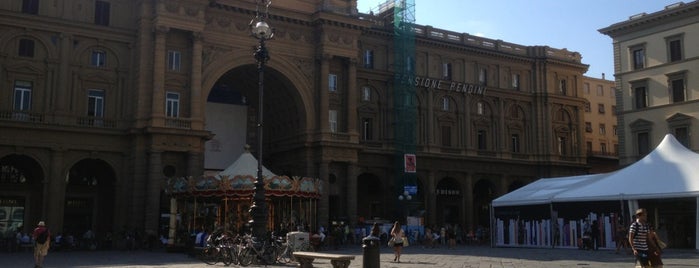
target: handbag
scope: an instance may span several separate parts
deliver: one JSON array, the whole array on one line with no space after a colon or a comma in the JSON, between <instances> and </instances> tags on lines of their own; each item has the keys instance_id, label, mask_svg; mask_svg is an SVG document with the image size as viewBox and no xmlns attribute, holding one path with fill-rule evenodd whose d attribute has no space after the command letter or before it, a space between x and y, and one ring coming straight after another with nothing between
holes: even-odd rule
<instances>
[{"instance_id":1,"label":"handbag","mask_svg":"<svg viewBox=\"0 0 699 268\"><path fill-rule=\"evenodd\" d=\"M395 242L394 237L393 237L389 239L388 244L389 247L393 247L395 244Z\"/></svg>"},{"instance_id":2,"label":"handbag","mask_svg":"<svg viewBox=\"0 0 699 268\"><path fill-rule=\"evenodd\" d=\"M403 247L405 247L409 246L408 239L406 237L402 237Z\"/></svg>"},{"instance_id":3,"label":"handbag","mask_svg":"<svg viewBox=\"0 0 699 268\"><path fill-rule=\"evenodd\" d=\"M666 248L667 246L667 244L659 238L656 238L656 243L661 250Z\"/></svg>"}]
</instances>

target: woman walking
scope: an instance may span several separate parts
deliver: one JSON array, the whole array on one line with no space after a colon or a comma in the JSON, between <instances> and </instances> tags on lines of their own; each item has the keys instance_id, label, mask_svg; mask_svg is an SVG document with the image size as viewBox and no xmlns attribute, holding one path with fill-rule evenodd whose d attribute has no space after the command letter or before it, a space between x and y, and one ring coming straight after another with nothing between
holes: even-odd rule
<instances>
[{"instance_id":1,"label":"woman walking","mask_svg":"<svg viewBox=\"0 0 699 268\"><path fill-rule=\"evenodd\" d=\"M393 226L390 232L391 238L393 242L394 254L394 262L400 262L400 258L403 245L403 238L405 235L398 221L396 221Z\"/></svg>"}]
</instances>

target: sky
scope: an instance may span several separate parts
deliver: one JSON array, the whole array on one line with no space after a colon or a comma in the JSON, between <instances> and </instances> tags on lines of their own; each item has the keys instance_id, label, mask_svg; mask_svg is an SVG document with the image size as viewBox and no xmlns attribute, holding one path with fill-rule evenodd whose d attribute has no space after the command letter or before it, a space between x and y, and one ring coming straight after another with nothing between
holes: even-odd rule
<instances>
[{"instance_id":1,"label":"sky","mask_svg":"<svg viewBox=\"0 0 699 268\"><path fill-rule=\"evenodd\" d=\"M681 0L502 0L498 1L470 0L413 0L415 4L415 18L417 24L494 39L526 46L548 46L553 48L579 52L582 56L582 63L590 65L584 76L602 78L603 72L608 80L613 80L613 62L612 39L597 30L616 23L628 20L630 16L645 12L649 14L662 10L668 5L676 3ZM367 13L371 10L376 11L379 4L386 0L357 0L359 13ZM686 4L692 0L683 0Z\"/></svg>"}]
</instances>

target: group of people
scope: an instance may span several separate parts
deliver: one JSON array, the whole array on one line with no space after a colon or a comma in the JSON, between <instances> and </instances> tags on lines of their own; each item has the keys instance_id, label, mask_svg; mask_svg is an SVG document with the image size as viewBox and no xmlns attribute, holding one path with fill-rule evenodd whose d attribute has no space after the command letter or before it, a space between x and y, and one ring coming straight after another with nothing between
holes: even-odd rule
<instances>
[{"instance_id":1,"label":"group of people","mask_svg":"<svg viewBox=\"0 0 699 268\"><path fill-rule=\"evenodd\" d=\"M647 211L643 207L635 211L636 219L629 228L628 236L628 240L634 255L636 258L636 265L645 268L651 267L654 268L663 268L663 263L661 258L662 248L660 244L660 239L652 226L647 222Z\"/></svg>"}]
</instances>

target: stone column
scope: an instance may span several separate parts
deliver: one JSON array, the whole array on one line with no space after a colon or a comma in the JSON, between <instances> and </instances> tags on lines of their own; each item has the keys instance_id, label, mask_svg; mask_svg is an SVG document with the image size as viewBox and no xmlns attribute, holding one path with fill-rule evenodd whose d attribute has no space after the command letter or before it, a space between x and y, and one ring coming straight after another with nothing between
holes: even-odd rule
<instances>
[{"instance_id":1,"label":"stone column","mask_svg":"<svg viewBox=\"0 0 699 268\"><path fill-rule=\"evenodd\" d=\"M347 176L347 213L346 213L349 219L349 224L354 225L357 221L357 216L358 186L358 181L359 169L356 164L351 163L348 165Z\"/></svg>"},{"instance_id":2,"label":"stone column","mask_svg":"<svg viewBox=\"0 0 699 268\"><path fill-rule=\"evenodd\" d=\"M329 70L329 66L332 56L326 54L322 56L321 60L321 64L319 96L319 105L318 110L319 118L319 122L318 126L321 133L329 131L329 84L328 80Z\"/></svg>"},{"instance_id":3,"label":"stone column","mask_svg":"<svg viewBox=\"0 0 699 268\"><path fill-rule=\"evenodd\" d=\"M357 137L358 133L357 128L358 125L357 120L357 113L358 91L361 90L357 88L357 59L354 58L349 60L348 82L347 107L347 131L352 138Z\"/></svg>"},{"instance_id":4,"label":"stone column","mask_svg":"<svg viewBox=\"0 0 699 268\"><path fill-rule=\"evenodd\" d=\"M466 220L466 224L465 228L469 228L465 230L466 232L475 228L474 219L474 214L475 212L473 203L474 199L473 188L473 175L467 172L466 177L464 184L465 188L464 186L465 191L463 195L465 198Z\"/></svg>"},{"instance_id":5,"label":"stone column","mask_svg":"<svg viewBox=\"0 0 699 268\"><path fill-rule=\"evenodd\" d=\"M151 114L153 126L164 126L164 100L165 90L164 88L165 84L166 52L166 41L169 28L162 26L158 26L155 30L154 62L153 65L153 80L152 107Z\"/></svg>"},{"instance_id":6,"label":"stone column","mask_svg":"<svg viewBox=\"0 0 699 268\"><path fill-rule=\"evenodd\" d=\"M320 163L319 172L319 177L323 184L320 200L318 201L317 210L316 214L317 218L315 229L310 231L316 231L320 224L321 225L327 227L329 220L329 184L328 180L329 176L329 162L325 161ZM313 228L313 226L310 227Z\"/></svg>"},{"instance_id":7,"label":"stone column","mask_svg":"<svg viewBox=\"0 0 699 268\"><path fill-rule=\"evenodd\" d=\"M68 86L70 80L69 67L71 55L71 49L73 46L72 41L73 39L71 35L62 33L60 36L61 43L60 44L60 58L62 59L59 64L58 77L54 94L56 98L56 111L60 113L62 112L66 112L66 108L69 102L67 99L71 94L68 94L69 91Z\"/></svg>"},{"instance_id":8,"label":"stone column","mask_svg":"<svg viewBox=\"0 0 699 268\"><path fill-rule=\"evenodd\" d=\"M159 220L160 197L162 182L161 184L162 176L162 152L153 150L149 154L148 178L147 182L145 206L146 208L144 218L145 216L145 223L144 225L145 231L153 231L157 233Z\"/></svg>"},{"instance_id":9,"label":"stone column","mask_svg":"<svg viewBox=\"0 0 699 268\"><path fill-rule=\"evenodd\" d=\"M42 215L53 230L62 230L65 200L66 184L66 176L61 172L64 168L64 151L61 149L53 149L51 152L51 164L49 173L45 181L48 182L43 185L48 188L48 195L45 195L43 202L44 204L45 213Z\"/></svg>"},{"instance_id":10,"label":"stone column","mask_svg":"<svg viewBox=\"0 0 699 268\"><path fill-rule=\"evenodd\" d=\"M427 201L426 207L427 209L427 215L426 224L431 225L436 224L437 219L436 215L437 211L437 206L436 201L437 197L436 192L436 181L434 171L430 170L427 173L426 185L424 186L427 188L425 194Z\"/></svg>"},{"instance_id":11,"label":"stone column","mask_svg":"<svg viewBox=\"0 0 699 268\"><path fill-rule=\"evenodd\" d=\"M202 98L201 94L202 74L202 35L200 32L192 33L192 49L191 84L190 115L192 122L192 129L203 129L204 122L202 116L202 104L201 100Z\"/></svg>"}]
</instances>

